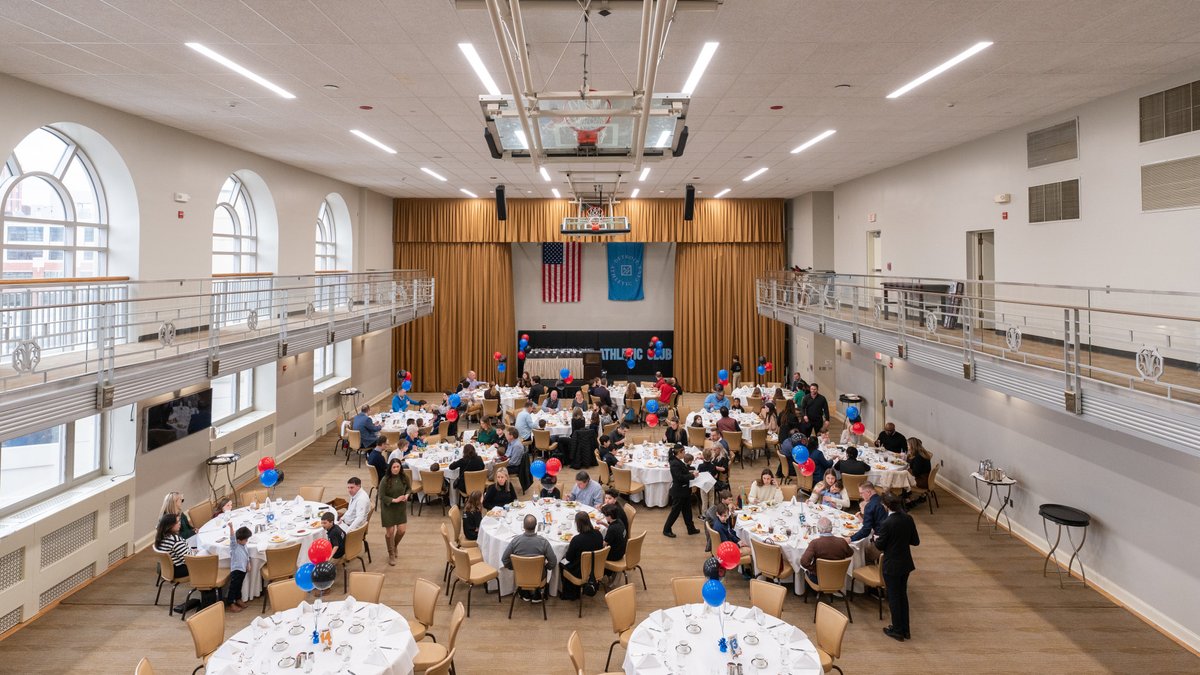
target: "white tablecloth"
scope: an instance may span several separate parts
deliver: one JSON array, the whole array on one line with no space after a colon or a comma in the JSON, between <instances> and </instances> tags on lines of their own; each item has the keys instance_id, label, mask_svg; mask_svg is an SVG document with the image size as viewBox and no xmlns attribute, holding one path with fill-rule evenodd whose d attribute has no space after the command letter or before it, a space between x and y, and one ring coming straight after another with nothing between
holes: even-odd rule
<instances>
[{"instance_id":1,"label":"white tablecloth","mask_svg":"<svg viewBox=\"0 0 1200 675\"><path fill-rule=\"evenodd\" d=\"M389 606L357 602L352 610L342 601L325 602L319 616L313 613L302 614L302 610L308 603L276 614L265 620L268 624L263 637L258 638L254 623L241 630L219 647L207 664L206 673L210 675L230 675L248 673L262 674L261 665L265 659L270 666L266 673L301 673L283 659L294 659L300 651L314 652L314 667L311 672L316 674L353 672L357 675L409 675L419 650L405 619ZM311 639L315 624L322 631L328 628L332 632L333 650L324 651L324 645L314 645ZM377 608L378 614L375 620L370 619L371 607ZM370 639L373 633L377 641L373 653ZM243 665L241 658L243 650L250 650ZM275 646L281 639L285 645L276 650ZM344 659L347 646L350 660Z\"/></svg>"},{"instance_id":2,"label":"white tablecloth","mask_svg":"<svg viewBox=\"0 0 1200 675\"><path fill-rule=\"evenodd\" d=\"M909 471L902 455L889 452L880 448L875 448L871 446L859 445L858 450L858 458L869 465L868 480L878 487L904 489L910 488L916 485L915 479ZM837 445L822 445L822 450L827 459L835 462L845 458L845 451Z\"/></svg>"},{"instance_id":3,"label":"white tablecloth","mask_svg":"<svg viewBox=\"0 0 1200 675\"><path fill-rule=\"evenodd\" d=\"M552 437L558 435L570 435L572 413L570 400L566 401L560 401L560 409L554 412L539 410L533 414L534 428L538 429L540 420L546 420L547 424L546 429ZM592 415L590 411L584 411L585 425L590 423Z\"/></svg>"},{"instance_id":4,"label":"white tablecloth","mask_svg":"<svg viewBox=\"0 0 1200 675\"><path fill-rule=\"evenodd\" d=\"M733 390L730 395L734 399L740 401L744 407L748 404L748 400L753 393L755 386L742 386ZM775 389L762 385L758 387L762 396L764 402L774 400ZM787 389L783 389L783 395L788 399L794 398L794 392ZM782 410L777 410L777 412L782 412ZM759 412L755 410L751 412Z\"/></svg>"},{"instance_id":5,"label":"white tablecloth","mask_svg":"<svg viewBox=\"0 0 1200 675\"><path fill-rule=\"evenodd\" d=\"M786 560L797 573L793 579L794 593L801 594L804 588L800 560L810 541L818 536L815 531L819 518L825 515L834 523L833 534L837 536L850 536L860 529L861 521L858 517L824 505L814 505L803 502L785 502L774 506L750 505L739 511L736 520L735 530L742 541L748 545L751 538L779 546ZM865 564L861 541L850 544L853 551L851 564L847 571L848 582L855 568ZM804 524L799 523L801 515L805 519ZM786 532L789 527L792 533L789 537ZM776 532L770 533L772 527Z\"/></svg>"},{"instance_id":6,"label":"white tablecloth","mask_svg":"<svg viewBox=\"0 0 1200 675\"><path fill-rule=\"evenodd\" d=\"M763 428L764 424L755 411L743 413L731 412L729 416L737 420L742 429L744 443L750 443L752 429ZM694 411L687 416L686 424L689 428L692 424L698 416L707 432L711 432L721 417L720 412L708 412L702 410Z\"/></svg>"},{"instance_id":7,"label":"white tablecloth","mask_svg":"<svg viewBox=\"0 0 1200 675\"><path fill-rule=\"evenodd\" d=\"M532 502L520 502L499 518L493 515L494 511L484 516L477 541L485 562L499 570L499 586L502 595L508 595L514 591L513 573L502 566L503 554L511 540L523 533L523 520L525 515L532 513L542 523L546 523L546 513L550 514L551 521L548 530L544 529L538 532L549 541L555 554L560 561L567 549L570 539L575 534L574 514L581 510L595 515L593 522L602 532L607 528L599 524L599 512L595 509L578 503L569 507L564 500L536 500ZM549 591L553 596L558 594L561 565L555 565L551 575Z\"/></svg>"},{"instance_id":8,"label":"white tablecloth","mask_svg":"<svg viewBox=\"0 0 1200 675\"><path fill-rule=\"evenodd\" d=\"M668 503L669 492L672 481L669 466L670 446L660 443L648 443L630 446L616 454L623 460L620 468L630 469L632 481L643 483L645 487L644 495L632 495L631 500L635 502L643 502L650 507L665 507ZM698 474L691 484L706 493L712 490L715 480L709 473ZM692 467L698 467L702 461L700 449L692 447L686 450L695 457Z\"/></svg>"},{"instance_id":9,"label":"white tablecloth","mask_svg":"<svg viewBox=\"0 0 1200 675\"><path fill-rule=\"evenodd\" d=\"M403 433L406 429L407 421L411 419L416 421L418 427L429 427L436 416L432 413L421 411L405 411L396 413L382 413L372 416L373 421L383 427L384 431L392 432L394 431Z\"/></svg>"},{"instance_id":10,"label":"white tablecloth","mask_svg":"<svg viewBox=\"0 0 1200 675\"><path fill-rule=\"evenodd\" d=\"M532 376L536 375L551 383L561 379L560 371L564 368L568 368L572 376L577 380L583 376L583 356L567 357L546 357L530 356L526 358L523 372Z\"/></svg>"},{"instance_id":11,"label":"white tablecloth","mask_svg":"<svg viewBox=\"0 0 1200 675\"><path fill-rule=\"evenodd\" d=\"M518 398L527 398L528 394L528 390L524 388L501 386L499 388L501 407L501 411L512 410L514 407L514 401ZM472 399L475 403L482 404L484 397L485 389L481 387L472 394Z\"/></svg>"},{"instance_id":12,"label":"white tablecloth","mask_svg":"<svg viewBox=\"0 0 1200 675\"><path fill-rule=\"evenodd\" d=\"M802 630L751 608L728 605L713 609L702 603L657 610L636 626L630 638L623 666L626 675L668 675L679 672L691 675L726 675L728 662L740 663L747 675L779 674L814 675L822 672L816 648ZM720 650L718 642L723 635L730 643L735 635L741 652L740 657Z\"/></svg>"},{"instance_id":13,"label":"white tablecloth","mask_svg":"<svg viewBox=\"0 0 1200 675\"><path fill-rule=\"evenodd\" d=\"M256 598L262 591L262 579L260 571L266 560L266 549L281 548L301 542L298 564L308 562L307 553L308 545L319 538L325 538L325 532L319 524L313 528L311 523L318 522L321 513L331 510L329 506L321 503L288 501L283 503L271 502L270 508L263 506L256 510L244 507L208 521L193 537L189 543L203 555L217 555L228 566L230 547L228 522L232 521L235 530L245 525L253 531L259 526L267 527L268 512L276 516L267 530L253 534L247 544L249 562L242 590L242 600Z\"/></svg>"},{"instance_id":14,"label":"white tablecloth","mask_svg":"<svg viewBox=\"0 0 1200 675\"><path fill-rule=\"evenodd\" d=\"M457 491L454 486L454 482L460 475L460 469L451 470L448 465L462 457L462 447L465 443L440 443L428 447L420 452L410 453L404 461L409 468L413 482L421 480L419 471L430 469L433 463L438 463L444 476L450 483L450 503L457 503ZM499 448L495 445L482 446L477 444L473 444L476 450L490 474ZM422 490L417 496L423 496Z\"/></svg>"}]
</instances>

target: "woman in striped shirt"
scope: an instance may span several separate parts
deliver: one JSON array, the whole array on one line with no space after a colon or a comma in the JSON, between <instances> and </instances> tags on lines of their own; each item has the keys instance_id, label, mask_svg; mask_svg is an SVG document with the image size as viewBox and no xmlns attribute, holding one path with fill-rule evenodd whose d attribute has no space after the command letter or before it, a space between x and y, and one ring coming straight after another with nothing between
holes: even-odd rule
<instances>
[{"instance_id":1,"label":"woman in striped shirt","mask_svg":"<svg viewBox=\"0 0 1200 675\"><path fill-rule=\"evenodd\" d=\"M177 579L188 576L188 571L185 561L185 556L191 554L191 550L184 538L179 535L181 523L178 515L170 513L161 515L157 530L153 547L155 551L168 554L174 564L174 577Z\"/></svg>"}]
</instances>

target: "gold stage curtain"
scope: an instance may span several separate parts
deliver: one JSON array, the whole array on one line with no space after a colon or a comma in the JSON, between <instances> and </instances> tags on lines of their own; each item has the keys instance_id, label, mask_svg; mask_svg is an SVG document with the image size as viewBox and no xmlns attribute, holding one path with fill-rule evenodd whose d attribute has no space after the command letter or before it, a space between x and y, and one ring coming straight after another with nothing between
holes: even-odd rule
<instances>
[{"instance_id":1,"label":"gold stage curtain","mask_svg":"<svg viewBox=\"0 0 1200 675\"><path fill-rule=\"evenodd\" d=\"M674 313L674 373L686 391L710 390L717 382L717 371L729 367L733 354L738 354L743 365L742 382L779 381L784 365L785 325L757 314L754 279L762 271L782 269L784 262L783 245L776 243L752 244L681 244L676 247ZM777 369L761 379L755 372L758 356L765 356Z\"/></svg>"},{"instance_id":2,"label":"gold stage curtain","mask_svg":"<svg viewBox=\"0 0 1200 675\"><path fill-rule=\"evenodd\" d=\"M507 383L514 380L516 371L515 330L511 245L505 244L462 243L414 245L398 243L395 258L398 269L425 269L435 278L435 304L433 314L395 329L393 337L393 372L402 368L413 372L414 390L425 392L452 389L468 369L475 369L480 379ZM498 374L493 354L498 351L508 355L508 370Z\"/></svg>"},{"instance_id":3,"label":"gold stage curtain","mask_svg":"<svg viewBox=\"0 0 1200 675\"><path fill-rule=\"evenodd\" d=\"M631 225L630 234L592 237L575 235L563 236L560 231L563 217L576 215L576 207L561 199L508 199L507 204L508 218L504 223L496 220L494 199L396 199L394 213L394 242L491 243L576 241L581 242L604 242L615 241L680 243L783 242L784 199L696 199L694 221L683 222L683 199L625 199L615 207L614 215L628 217Z\"/></svg>"}]
</instances>

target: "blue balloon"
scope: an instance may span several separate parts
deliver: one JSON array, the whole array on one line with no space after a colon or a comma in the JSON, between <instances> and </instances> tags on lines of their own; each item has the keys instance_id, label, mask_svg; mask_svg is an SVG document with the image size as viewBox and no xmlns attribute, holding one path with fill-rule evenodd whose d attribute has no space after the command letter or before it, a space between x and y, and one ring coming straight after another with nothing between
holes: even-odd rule
<instances>
[{"instance_id":1,"label":"blue balloon","mask_svg":"<svg viewBox=\"0 0 1200 675\"><path fill-rule=\"evenodd\" d=\"M729 374L727 370L723 369L718 371L718 381L725 381L729 379Z\"/></svg>"},{"instance_id":2,"label":"blue balloon","mask_svg":"<svg viewBox=\"0 0 1200 675\"><path fill-rule=\"evenodd\" d=\"M724 603L726 596L726 590L723 584L717 579L710 579L702 586L702 597L707 604L713 607L719 607Z\"/></svg>"},{"instance_id":3,"label":"blue balloon","mask_svg":"<svg viewBox=\"0 0 1200 675\"><path fill-rule=\"evenodd\" d=\"M273 487L278 481L279 477L278 472L274 469L270 469L260 474L260 481L262 485L268 488Z\"/></svg>"},{"instance_id":4,"label":"blue balloon","mask_svg":"<svg viewBox=\"0 0 1200 675\"><path fill-rule=\"evenodd\" d=\"M316 565L310 562L302 565L298 568L294 576L295 583L302 591L311 592L314 587L312 579L312 575Z\"/></svg>"},{"instance_id":5,"label":"blue balloon","mask_svg":"<svg viewBox=\"0 0 1200 675\"><path fill-rule=\"evenodd\" d=\"M852 424L857 423L861 421L861 418L857 415L853 415L855 416L849 416L848 418L848 422Z\"/></svg>"},{"instance_id":6,"label":"blue balloon","mask_svg":"<svg viewBox=\"0 0 1200 675\"><path fill-rule=\"evenodd\" d=\"M664 344L661 340L657 340L655 344L655 349L657 350L661 350L664 348Z\"/></svg>"},{"instance_id":7,"label":"blue balloon","mask_svg":"<svg viewBox=\"0 0 1200 675\"><path fill-rule=\"evenodd\" d=\"M794 448L792 456L796 464L804 464L809 458L809 453L807 447L801 445Z\"/></svg>"},{"instance_id":8,"label":"blue balloon","mask_svg":"<svg viewBox=\"0 0 1200 675\"><path fill-rule=\"evenodd\" d=\"M632 369L636 367L636 361L632 358L627 360L626 364L629 369Z\"/></svg>"},{"instance_id":9,"label":"blue balloon","mask_svg":"<svg viewBox=\"0 0 1200 675\"><path fill-rule=\"evenodd\" d=\"M659 400L651 399L645 402L645 407L648 413L657 413L659 409Z\"/></svg>"},{"instance_id":10,"label":"blue balloon","mask_svg":"<svg viewBox=\"0 0 1200 675\"><path fill-rule=\"evenodd\" d=\"M565 379L570 376L570 372L569 368L562 368L559 373L561 378Z\"/></svg>"},{"instance_id":11,"label":"blue balloon","mask_svg":"<svg viewBox=\"0 0 1200 675\"><path fill-rule=\"evenodd\" d=\"M850 405L846 410L847 418L857 418L859 415L859 410L856 406Z\"/></svg>"},{"instance_id":12,"label":"blue balloon","mask_svg":"<svg viewBox=\"0 0 1200 675\"><path fill-rule=\"evenodd\" d=\"M407 391L411 390L412 386L412 380L405 380L401 386L402 390Z\"/></svg>"},{"instance_id":13,"label":"blue balloon","mask_svg":"<svg viewBox=\"0 0 1200 675\"><path fill-rule=\"evenodd\" d=\"M460 407L461 403L461 398L459 394L455 393L456 394L451 394L448 398L448 402L451 408L456 408Z\"/></svg>"},{"instance_id":14,"label":"blue balloon","mask_svg":"<svg viewBox=\"0 0 1200 675\"><path fill-rule=\"evenodd\" d=\"M502 361L498 363L497 368L498 372L502 373L506 371L506 363Z\"/></svg>"},{"instance_id":15,"label":"blue balloon","mask_svg":"<svg viewBox=\"0 0 1200 675\"><path fill-rule=\"evenodd\" d=\"M530 472L533 477L540 480L547 474L547 468L545 462L539 459L534 461L530 466Z\"/></svg>"},{"instance_id":16,"label":"blue balloon","mask_svg":"<svg viewBox=\"0 0 1200 675\"><path fill-rule=\"evenodd\" d=\"M766 371L765 366L761 365L758 365L756 369L757 374L761 376L765 375Z\"/></svg>"},{"instance_id":17,"label":"blue balloon","mask_svg":"<svg viewBox=\"0 0 1200 675\"><path fill-rule=\"evenodd\" d=\"M528 347L529 342L525 339L521 339L518 343L519 348L523 351L524 350Z\"/></svg>"}]
</instances>

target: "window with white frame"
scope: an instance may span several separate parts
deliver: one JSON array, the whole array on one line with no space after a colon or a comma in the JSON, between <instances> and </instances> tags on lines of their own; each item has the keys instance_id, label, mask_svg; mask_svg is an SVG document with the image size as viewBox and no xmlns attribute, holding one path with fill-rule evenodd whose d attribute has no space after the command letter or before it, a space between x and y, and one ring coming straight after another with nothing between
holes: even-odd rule
<instances>
[{"instance_id":1,"label":"window with white frame","mask_svg":"<svg viewBox=\"0 0 1200 675\"><path fill-rule=\"evenodd\" d=\"M249 194L243 182L235 175L231 175L222 186L214 213L212 270L214 274L231 273L257 273L257 239L254 208Z\"/></svg>"},{"instance_id":2,"label":"window with white frame","mask_svg":"<svg viewBox=\"0 0 1200 675\"><path fill-rule=\"evenodd\" d=\"M108 221L102 185L92 164L80 147L66 135L50 127L43 127L25 137L0 169L0 201L3 205L3 254L0 263L3 279L23 279L103 276L106 272L106 261Z\"/></svg>"},{"instance_id":3,"label":"window with white frame","mask_svg":"<svg viewBox=\"0 0 1200 675\"><path fill-rule=\"evenodd\" d=\"M335 220L334 213L328 200L324 200L320 208L316 224L315 251L315 271L328 271L336 269L337 263L337 246Z\"/></svg>"},{"instance_id":4,"label":"window with white frame","mask_svg":"<svg viewBox=\"0 0 1200 675\"><path fill-rule=\"evenodd\" d=\"M0 446L0 514L20 509L51 494L63 491L82 481L89 480L100 474L102 465L101 419L99 414L45 429L3 442Z\"/></svg>"},{"instance_id":5,"label":"window with white frame","mask_svg":"<svg viewBox=\"0 0 1200 675\"><path fill-rule=\"evenodd\" d=\"M212 404L212 416L214 425L219 425L225 423L254 410L254 370L250 368L233 374L213 379L211 385L213 391Z\"/></svg>"},{"instance_id":6,"label":"window with white frame","mask_svg":"<svg viewBox=\"0 0 1200 675\"><path fill-rule=\"evenodd\" d=\"M329 379L335 376L336 372L335 355L335 345L326 345L326 346L315 349L313 353L313 380L315 384Z\"/></svg>"}]
</instances>

